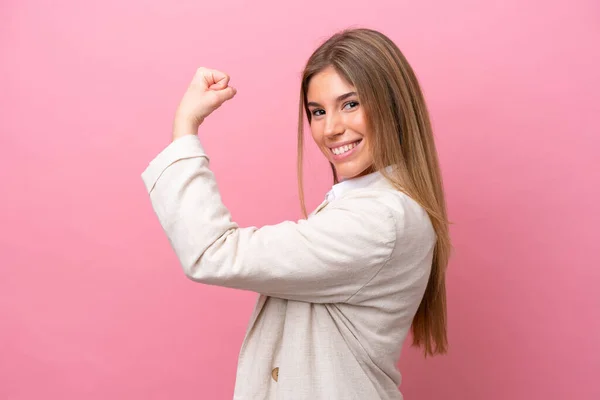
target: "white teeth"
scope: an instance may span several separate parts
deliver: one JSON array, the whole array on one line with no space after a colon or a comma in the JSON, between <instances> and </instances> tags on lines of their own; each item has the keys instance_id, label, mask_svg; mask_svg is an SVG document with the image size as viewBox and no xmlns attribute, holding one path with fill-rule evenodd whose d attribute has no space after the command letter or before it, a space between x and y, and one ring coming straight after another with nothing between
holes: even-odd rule
<instances>
[{"instance_id":1,"label":"white teeth","mask_svg":"<svg viewBox=\"0 0 600 400\"><path fill-rule=\"evenodd\" d=\"M340 155L345 153L357 146L358 142L356 142L349 145L345 145L337 148L332 149L332 152L336 155Z\"/></svg>"}]
</instances>

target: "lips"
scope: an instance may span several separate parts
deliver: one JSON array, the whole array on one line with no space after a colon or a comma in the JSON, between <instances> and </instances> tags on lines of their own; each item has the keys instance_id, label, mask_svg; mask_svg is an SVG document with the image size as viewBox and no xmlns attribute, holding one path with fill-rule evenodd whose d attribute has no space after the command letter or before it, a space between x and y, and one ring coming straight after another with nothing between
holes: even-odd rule
<instances>
[{"instance_id":1,"label":"lips","mask_svg":"<svg viewBox=\"0 0 600 400\"><path fill-rule=\"evenodd\" d=\"M330 149L334 155L342 155L350 151L356 147L361 141L363 139L359 139L359 140L351 142L347 142L331 148Z\"/></svg>"}]
</instances>

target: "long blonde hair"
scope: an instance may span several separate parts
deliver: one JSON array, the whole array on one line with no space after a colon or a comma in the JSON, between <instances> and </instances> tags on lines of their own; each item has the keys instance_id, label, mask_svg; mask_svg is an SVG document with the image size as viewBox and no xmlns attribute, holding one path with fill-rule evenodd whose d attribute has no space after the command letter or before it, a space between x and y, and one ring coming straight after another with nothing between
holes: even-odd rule
<instances>
[{"instance_id":1,"label":"long blonde hair","mask_svg":"<svg viewBox=\"0 0 600 400\"><path fill-rule=\"evenodd\" d=\"M316 49L309 59L302 76L298 125L298 182L302 212L307 216L303 186L303 123L305 114L310 124L311 114L306 106L308 86L313 76L328 67L332 67L343 77L355 87L373 133L371 146L374 160L373 169L382 173L395 187L415 200L427 211L437 236L430 278L423 298L412 323L413 346L422 348L425 356L446 353L448 348L445 274L452 246L450 237L442 178L428 111L419 83L409 63L394 42L378 31L363 28L344 30L332 36ZM334 183L338 182L335 168L331 165ZM390 173L384 168L390 165L399 166Z\"/></svg>"}]
</instances>

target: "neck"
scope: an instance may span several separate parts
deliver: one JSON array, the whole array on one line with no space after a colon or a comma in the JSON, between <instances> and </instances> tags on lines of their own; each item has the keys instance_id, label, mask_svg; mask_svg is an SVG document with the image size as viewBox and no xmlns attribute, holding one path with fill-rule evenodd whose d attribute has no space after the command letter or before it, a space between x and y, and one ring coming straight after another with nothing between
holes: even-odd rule
<instances>
[{"instance_id":1,"label":"neck","mask_svg":"<svg viewBox=\"0 0 600 400\"><path fill-rule=\"evenodd\" d=\"M372 165L370 166L360 173L354 176L350 177L338 177L338 181L340 182L349 180L357 178L376 172L375 167Z\"/></svg>"}]
</instances>

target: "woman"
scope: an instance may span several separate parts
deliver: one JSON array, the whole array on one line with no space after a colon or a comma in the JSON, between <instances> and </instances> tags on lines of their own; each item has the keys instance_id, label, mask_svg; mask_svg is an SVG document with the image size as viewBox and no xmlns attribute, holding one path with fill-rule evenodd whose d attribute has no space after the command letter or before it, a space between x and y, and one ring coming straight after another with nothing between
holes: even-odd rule
<instances>
[{"instance_id":1,"label":"woman","mask_svg":"<svg viewBox=\"0 0 600 400\"><path fill-rule=\"evenodd\" d=\"M307 219L259 228L239 228L223 204L207 156L196 133L200 124L209 114L236 94L225 73L200 67L180 104L174 120L173 142L151 162L143 176L155 211L188 277L197 282L254 291L260 294L240 352L234 399L403 399L399 387L401 376L397 368L401 348L411 326L414 344L422 347L426 356L447 352L446 326L445 273L450 247L442 181L427 110L415 75L398 48L383 34L367 29L353 29L336 34L320 46L309 59L302 78L298 132L300 198L304 208L301 182L303 117L306 113L314 140L333 167L334 184L325 201Z\"/></svg>"}]
</instances>

